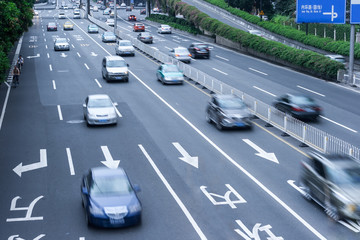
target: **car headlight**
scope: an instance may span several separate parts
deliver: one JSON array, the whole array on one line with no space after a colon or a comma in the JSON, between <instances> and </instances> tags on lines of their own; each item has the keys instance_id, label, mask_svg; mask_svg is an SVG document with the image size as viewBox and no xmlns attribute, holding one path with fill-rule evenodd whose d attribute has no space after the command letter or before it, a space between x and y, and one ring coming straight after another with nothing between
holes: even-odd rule
<instances>
[{"instance_id":1,"label":"car headlight","mask_svg":"<svg viewBox=\"0 0 360 240\"><path fill-rule=\"evenodd\" d=\"M128 71L125 71L124 74L128 75Z\"/></svg>"},{"instance_id":2,"label":"car headlight","mask_svg":"<svg viewBox=\"0 0 360 240\"><path fill-rule=\"evenodd\" d=\"M353 213L354 212L357 210L357 206L354 204L349 204L345 206L347 207L346 208L348 211Z\"/></svg>"},{"instance_id":3,"label":"car headlight","mask_svg":"<svg viewBox=\"0 0 360 240\"><path fill-rule=\"evenodd\" d=\"M93 114L88 113L88 117L91 118L95 118L96 116L97 115Z\"/></svg>"},{"instance_id":4,"label":"car headlight","mask_svg":"<svg viewBox=\"0 0 360 240\"><path fill-rule=\"evenodd\" d=\"M130 214L132 213L136 213L141 211L141 206L138 202L137 204L132 205L127 208L129 208L129 212Z\"/></svg>"},{"instance_id":5,"label":"car headlight","mask_svg":"<svg viewBox=\"0 0 360 240\"><path fill-rule=\"evenodd\" d=\"M103 217L104 213L102 208L99 208L93 205L92 205L90 206L89 207L89 212L93 215L99 215L97 216L102 215Z\"/></svg>"}]
</instances>

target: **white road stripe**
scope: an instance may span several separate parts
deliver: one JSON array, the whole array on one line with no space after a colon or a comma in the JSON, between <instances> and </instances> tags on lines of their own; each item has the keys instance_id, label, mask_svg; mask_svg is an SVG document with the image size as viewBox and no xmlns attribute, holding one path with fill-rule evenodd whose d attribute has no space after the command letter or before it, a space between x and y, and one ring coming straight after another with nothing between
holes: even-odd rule
<instances>
[{"instance_id":1,"label":"white road stripe","mask_svg":"<svg viewBox=\"0 0 360 240\"><path fill-rule=\"evenodd\" d=\"M344 128L355 133L359 132L346 126L332 120L321 115L320 116L320 117L335 124Z\"/></svg>"},{"instance_id":2,"label":"white road stripe","mask_svg":"<svg viewBox=\"0 0 360 240\"><path fill-rule=\"evenodd\" d=\"M80 237L79 240L85 240L85 237Z\"/></svg>"},{"instance_id":3,"label":"white road stripe","mask_svg":"<svg viewBox=\"0 0 360 240\"><path fill-rule=\"evenodd\" d=\"M53 71L52 66L50 63L49 66L50 71Z\"/></svg>"},{"instance_id":4,"label":"white road stripe","mask_svg":"<svg viewBox=\"0 0 360 240\"><path fill-rule=\"evenodd\" d=\"M217 145L194 125L187 119L182 115L172 106L167 102L160 96L151 88L137 76L133 72L129 71L139 82L153 94L170 109L179 117L185 122L196 132L223 156L233 165L243 173L259 187L295 218L317 237L322 240L326 240L326 238L322 235L312 226L305 220L276 195L271 191L256 178L251 174L235 160L232 158Z\"/></svg>"},{"instance_id":5,"label":"white road stripe","mask_svg":"<svg viewBox=\"0 0 360 240\"><path fill-rule=\"evenodd\" d=\"M229 61L229 59L216 55L215 54L216 57L226 61Z\"/></svg>"},{"instance_id":6,"label":"white road stripe","mask_svg":"<svg viewBox=\"0 0 360 240\"><path fill-rule=\"evenodd\" d=\"M89 70L89 68L87 64L85 63L84 62L85 67Z\"/></svg>"},{"instance_id":7,"label":"white road stripe","mask_svg":"<svg viewBox=\"0 0 360 240\"><path fill-rule=\"evenodd\" d=\"M219 70L215 68L212 68L212 69L225 75L229 75L228 74Z\"/></svg>"},{"instance_id":8,"label":"white road stripe","mask_svg":"<svg viewBox=\"0 0 360 240\"><path fill-rule=\"evenodd\" d=\"M276 97L276 95L267 91L260 88L256 86L253 86L254 88L259 90L270 95L274 97Z\"/></svg>"},{"instance_id":9,"label":"white road stripe","mask_svg":"<svg viewBox=\"0 0 360 240\"><path fill-rule=\"evenodd\" d=\"M337 222L339 222L339 223L346 227L354 232L358 233L359 232L360 232L357 228L355 228L349 224L341 220Z\"/></svg>"},{"instance_id":10,"label":"white road stripe","mask_svg":"<svg viewBox=\"0 0 360 240\"><path fill-rule=\"evenodd\" d=\"M64 34L65 35L66 35L65 31Z\"/></svg>"},{"instance_id":11,"label":"white road stripe","mask_svg":"<svg viewBox=\"0 0 360 240\"><path fill-rule=\"evenodd\" d=\"M71 39L67 38L68 42L70 42L70 40Z\"/></svg>"},{"instance_id":12,"label":"white road stripe","mask_svg":"<svg viewBox=\"0 0 360 240\"><path fill-rule=\"evenodd\" d=\"M145 149L140 143L138 146L145 156L159 177L168 190L183 212L192 225L195 230L201 239L205 240L207 238L202 231L184 204L173 189L161 172L156 165Z\"/></svg>"},{"instance_id":13,"label":"white road stripe","mask_svg":"<svg viewBox=\"0 0 360 240\"><path fill-rule=\"evenodd\" d=\"M79 52L78 51L77 54L80 58L81 56Z\"/></svg>"},{"instance_id":14,"label":"white road stripe","mask_svg":"<svg viewBox=\"0 0 360 240\"><path fill-rule=\"evenodd\" d=\"M72 158L70 148L66 148L66 149L68 160L70 170L70 174L73 175L75 175L74 167Z\"/></svg>"},{"instance_id":15,"label":"white road stripe","mask_svg":"<svg viewBox=\"0 0 360 240\"><path fill-rule=\"evenodd\" d=\"M251 68L248 69L264 75L269 75L265 73L255 69Z\"/></svg>"},{"instance_id":16,"label":"white road stripe","mask_svg":"<svg viewBox=\"0 0 360 240\"><path fill-rule=\"evenodd\" d=\"M45 45L46 49L48 49L48 47L49 46Z\"/></svg>"},{"instance_id":17,"label":"white road stripe","mask_svg":"<svg viewBox=\"0 0 360 240\"><path fill-rule=\"evenodd\" d=\"M97 79L94 79L97 84L101 89L102 87L102 86Z\"/></svg>"},{"instance_id":18,"label":"white road stripe","mask_svg":"<svg viewBox=\"0 0 360 240\"><path fill-rule=\"evenodd\" d=\"M63 118L60 105L57 105L58 113L60 121L61 120L63 120Z\"/></svg>"},{"instance_id":19,"label":"white road stripe","mask_svg":"<svg viewBox=\"0 0 360 240\"><path fill-rule=\"evenodd\" d=\"M171 50L173 49L166 46L163 47L167 48L166 49Z\"/></svg>"},{"instance_id":20,"label":"white road stripe","mask_svg":"<svg viewBox=\"0 0 360 240\"><path fill-rule=\"evenodd\" d=\"M180 41L173 39L171 39L175 42L180 43Z\"/></svg>"},{"instance_id":21,"label":"white road stripe","mask_svg":"<svg viewBox=\"0 0 360 240\"><path fill-rule=\"evenodd\" d=\"M48 52L47 54L47 58L50 58L50 56Z\"/></svg>"},{"instance_id":22,"label":"white road stripe","mask_svg":"<svg viewBox=\"0 0 360 240\"><path fill-rule=\"evenodd\" d=\"M53 85L53 89L56 90L56 85L55 80L52 80Z\"/></svg>"},{"instance_id":23,"label":"white road stripe","mask_svg":"<svg viewBox=\"0 0 360 240\"><path fill-rule=\"evenodd\" d=\"M297 87L310 92L316 94L320 96L325 97L325 95L319 93L312 90L306 88L299 85L297 85Z\"/></svg>"},{"instance_id":24,"label":"white road stripe","mask_svg":"<svg viewBox=\"0 0 360 240\"><path fill-rule=\"evenodd\" d=\"M122 116L120 112L119 111L115 105L114 108L115 106L115 110L117 114L121 119L122 117Z\"/></svg>"},{"instance_id":25,"label":"white road stripe","mask_svg":"<svg viewBox=\"0 0 360 240\"><path fill-rule=\"evenodd\" d=\"M46 42L46 38L44 38L44 42Z\"/></svg>"},{"instance_id":26,"label":"white road stripe","mask_svg":"<svg viewBox=\"0 0 360 240\"><path fill-rule=\"evenodd\" d=\"M347 220L347 222L355 228L360 231L360 226L358 224L351 220Z\"/></svg>"},{"instance_id":27,"label":"white road stripe","mask_svg":"<svg viewBox=\"0 0 360 240\"><path fill-rule=\"evenodd\" d=\"M72 44L70 45L74 48L76 47Z\"/></svg>"}]
</instances>

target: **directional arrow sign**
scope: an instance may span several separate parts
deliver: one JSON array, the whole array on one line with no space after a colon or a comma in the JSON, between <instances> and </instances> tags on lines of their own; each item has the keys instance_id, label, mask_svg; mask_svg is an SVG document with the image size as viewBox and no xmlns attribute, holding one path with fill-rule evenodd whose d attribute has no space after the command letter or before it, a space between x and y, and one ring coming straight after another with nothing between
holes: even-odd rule
<instances>
[{"instance_id":1,"label":"directional arrow sign","mask_svg":"<svg viewBox=\"0 0 360 240\"><path fill-rule=\"evenodd\" d=\"M68 56L64 53L60 53L62 54L60 56L65 58L66 57Z\"/></svg>"},{"instance_id":2,"label":"directional arrow sign","mask_svg":"<svg viewBox=\"0 0 360 240\"><path fill-rule=\"evenodd\" d=\"M114 169L118 168L118 166L120 162L120 160L113 160L112 156L111 155L107 146L101 146L101 148L105 157L106 161L101 161L105 166L109 168Z\"/></svg>"},{"instance_id":3,"label":"directional arrow sign","mask_svg":"<svg viewBox=\"0 0 360 240\"><path fill-rule=\"evenodd\" d=\"M93 52L91 52L91 56L95 56L95 57L99 55Z\"/></svg>"},{"instance_id":4,"label":"directional arrow sign","mask_svg":"<svg viewBox=\"0 0 360 240\"><path fill-rule=\"evenodd\" d=\"M37 55L33 56L27 56L28 59L40 57L40 56L39 52Z\"/></svg>"},{"instance_id":5,"label":"directional arrow sign","mask_svg":"<svg viewBox=\"0 0 360 240\"><path fill-rule=\"evenodd\" d=\"M276 163L279 163L274 153L268 153L266 152L250 140L248 139L243 139L243 141L249 145L257 151L259 153L255 153L256 155L266 159L272 161Z\"/></svg>"},{"instance_id":6,"label":"directional arrow sign","mask_svg":"<svg viewBox=\"0 0 360 240\"><path fill-rule=\"evenodd\" d=\"M22 163L21 163L12 170L15 172L20 178L22 174L24 172L25 172L41 168L47 167L47 160L46 149L40 149L40 162L36 163L33 163L28 165L24 165L24 167Z\"/></svg>"},{"instance_id":7,"label":"directional arrow sign","mask_svg":"<svg viewBox=\"0 0 360 240\"><path fill-rule=\"evenodd\" d=\"M181 155L182 153L183 157L179 157L179 159L193 166L194 167L198 168L198 157L191 157L181 145L177 142L176 142L171 143L175 146L180 153Z\"/></svg>"}]
</instances>

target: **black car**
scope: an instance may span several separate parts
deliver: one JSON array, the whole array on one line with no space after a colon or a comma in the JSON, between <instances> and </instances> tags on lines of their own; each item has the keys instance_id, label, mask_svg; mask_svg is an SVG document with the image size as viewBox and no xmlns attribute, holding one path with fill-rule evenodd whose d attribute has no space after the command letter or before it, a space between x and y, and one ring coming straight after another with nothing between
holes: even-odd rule
<instances>
[{"instance_id":1,"label":"black car","mask_svg":"<svg viewBox=\"0 0 360 240\"><path fill-rule=\"evenodd\" d=\"M234 95L213 95L206 109L206 120L210 123L214 122L219 130L226 128L251 128L252 124L251 120L252 116L247 106L242 99Z\"/></svg>"},{"instance_id":2,"label":"black car","mask_svg":"<svg viewBox=\"0 0 360 240\"><path fill-rule=\"evenodd\" d=\"M315 100L310 97L303 95L286 94L276 99L274 103L275 108L292 116L292 117L304 120L317 120L317 119L321 113L321 109L315 102Z\"/></svg>"},{"instance_id":3,"label":"black car","mask_svg":"<svg viewBox=\"0 0 360 240\"><path fill-rule=\"evenodd\" d=\"M202 43L192 43L189 47L188 49L191 54L192 54L193 58L203 57L204 58L210 58L210 48L208 44Z\"/></svg>"},{"instance_id":4,"label":"black car","mask_svg":"<svg viewBox=\"0 0 360 240\"><path fill-rule=\"evenodd\" d=\"M343 218L360 221L360 163L352 157L338 154L322 154L313 152L309 154L310 158L301 162L301 168L300 185L301 193L306 199L314 201L324 208L329 217L337 221Z\"/></svg>"}]
</instances>

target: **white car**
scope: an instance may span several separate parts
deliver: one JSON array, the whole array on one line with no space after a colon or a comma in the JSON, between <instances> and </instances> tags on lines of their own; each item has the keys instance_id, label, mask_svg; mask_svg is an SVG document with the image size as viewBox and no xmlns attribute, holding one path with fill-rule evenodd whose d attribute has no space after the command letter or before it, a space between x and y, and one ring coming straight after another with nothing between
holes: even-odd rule
<instances>
[{"instance_id":1,"label":"white car","mask_svg":"<svg viewBox=\"0 0 360 240\"><path fill-rule=\"evenodd\" d=\"M70 50L70 46L67 39L65 38L56 38L54 44L54 50L57 51L65 50L69 51Z\"/></svg>"},{"instance_id":2,"label":"white car","mask_svg":"<svg viewBox=\"0 0 360 240\"><path fill-rule=\"evenodd\" d=\"M157 32L162 34L163 33L167 33L171 34L172 32L172 30L170 26L168 25L162 25L164 24L160 25L157 31Z\"/></svg>"},{"instance_id":3,"label":"white car","mask_svg":"<svg viewBox=\"0 0 360 240\"><path fill-rule=\"evenodd\" d=\"M105 94L96 94L94 95L90 95L85 99L85 103L83 105L84 118L86 121L88 125L96 125L113 124L117 124L117 115L115 105L109 96Z\"/></svg>"},{"instance_id":4,"label":"white car","mask_svg":"<svg viewBox=\"0 0 360 240\"><path fill-rule=\"evenodd\" d=\"M120 6L120 8L126 8L126 4L125 3L121 3Z\"/></svg>"},{"instance_id":5,"label":"white car","mask_svg":"<svg viewBox=\"0 0 360 240\"><path fill-rule=\"evenodd\" d=\"M65 19L66 17L65 13L61 12L60 12L58 16L59 19Z\"/></svg>"},{"instance_id":6,"label":"white car","mask_svg":"<svg viewBox=\"0 0 360 240\"><path fill-rule=\"evenodd\" d=\"M129 40L119 40L115 49L117 55L130 55L134 56L135 54L135 50L133 46Z\"/></svg>"},{"instance_id":7,"label":"white car","mask_svg":"<svg viewBox=\"0 0 360 240\"><path fill-rule=\"evenodd\" d=\"M107 25L110 26L114 27L115 23L115 20L113 19L107 19L106 22Z\"/></svg>"},{"instance_id":8,"label":"white car","mask_svg":"<svg viewBox=\"0 0 360 240\"><path fill-rule=\"evenodd\" d=\"M171 50L169 55L180 61L190 63L191 61L191 55L187 48L182 47L178 47Z\"/></svg>"},{"instance_id":9,"label":"white car","mask_svg":"<svg viewBox=\"0 0 360 240\"><path fill-rule=\"evenodd\" d=\"M93 8L93 12L98 12L98 10L99 10L97 6L94 6Z\"/></svg>"}]
</instances>

